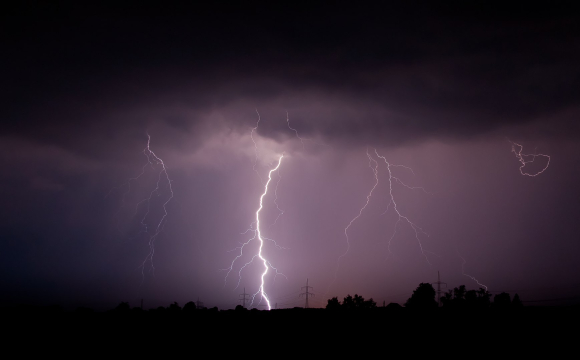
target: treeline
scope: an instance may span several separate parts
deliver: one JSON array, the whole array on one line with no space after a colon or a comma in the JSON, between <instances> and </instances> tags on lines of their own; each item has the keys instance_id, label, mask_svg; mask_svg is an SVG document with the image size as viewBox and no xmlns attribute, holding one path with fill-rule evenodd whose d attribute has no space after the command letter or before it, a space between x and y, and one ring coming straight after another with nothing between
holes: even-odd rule
<instances>
[{"instance_id":1,"label":"treeline","mask_svg":"<svg viewBox=\"0 0 580 360\"><path fill-rule=\"evenodd\" d=\"M477 290L466 290L466 285L462 285L451 290L448 290L441 298L441 304L444 309L482 310L487 309L518 309L524 307L517 293L512 300L510 294L503 292L494 296L492 303L491 298L492 294L484 288ZM421 310L434 309L439 307L436 297L436 292L432 285L428 283L421 283L405 303L405 308ZM368 310L377 308L376 302L371 298L367 301L361 296L357 294L353 297L350 294L344 298L342 304L336 296L328 300L326 309L331 311L342 310ZM401 308L400 304L394 303L390 303L386 308Z\"/></svg>"},{"instance_id":2,"label":"treeline","mask_svg":"<svg viewBox=\"0 0 580 360\"><path fill-rule=\"evenodd\" d=\"M367 300L362 296L357 294L353 296L349 294L340 301L337 296L327 300L325 309L306 309L311 313L315 311L327 311L331 312L344 311L364 311L385 309L390 313L400 309L419 310L434 309L438 308L456 310L515 309L523 308L523 305L517 293L512 299L510 294L503 292L492 297L491 293L483 288L476 290L467 290L464 284L442 294L439 307L436 297L436 291L430 283L421 283L404 304L404 307L397 303L391 303L386 306L378 307L376 302L371 298ZM131 307L128 302L121 302L114 308L102 313L115 316L131 314L136 315L169 316L195 314L202 316L225 312L244 313L250 313L263 312L256 309L249 310L238 304L234 310L220 310L216 307L208 308L202 306L198 307L195 302L189 301L182 307L176 301L166 307L162 306L144 311L141 307ZM8 314L13 313L23 315L56 314L64 312L59 306L38 307L30 306L18 306L16 307L0 309L0 313ZM98 313L88 307L79 307L73 313L83 315ZM288 309L271 310L274 312L298 310L307 310L300 308Z\"/></svg>"},{"instance_id":3,"label":"treeline","mask_svg":"<svg viewBox=\"0 0 580 360\"><path fill-rule=\"evenodd\" d=\"M487 309L491 308L496 309L517 309L524 306L520 299L518 294L515 294L513 301L508 293L503 292L494 296L492 303L491 298L492 294L484 288L477 290L466 290L465 284L444 293L441 299L441 304L444 309ZM437 308L438 304L436 300L436 292L432 285L428 283L421 283L406 302L404 307L412 309L424 309Z\"/></svg>"},{"instance_id":4,"label":"treeline","mask_svg":"<svg viewBox=\"0 0 580 360\"><path fill-rule=\"evenodd\" d=\"M164 313L170 314L185 313L193 313L197 311L217 312L219 308L215 307L210 308L202 307L198 307L194 301L187 302L182 308L177 302L172 303L167 307L160 306L156 308L148 310L146 311L150 312L163 314ZM144 310L139 307L135 307L131 308L128 302L121 302L112 312L116 313L143 312Z\"/></svg>"}]
</instances>

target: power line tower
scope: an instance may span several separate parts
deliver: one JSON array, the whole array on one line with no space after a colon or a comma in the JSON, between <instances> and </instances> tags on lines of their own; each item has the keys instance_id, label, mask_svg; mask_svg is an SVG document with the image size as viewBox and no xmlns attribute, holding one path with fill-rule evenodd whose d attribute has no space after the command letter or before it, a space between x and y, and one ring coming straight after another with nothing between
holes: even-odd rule
<instances>
[{"instance_id":1,"label":"power line tower","mask_svg":"<svg viewBox=\"0 0 580 360\"><path fill-rule=\"evenodd\" d=\"M439 307L441 305L440 301L441 289L441 285L445 285L446 288L447 286L448 285L444 282L441 282L440 279L440 275L438 270L438 281L434 283L432 283L433 285L436 284L437 286L437 302Z\"/></svg>"},{"instance_id":2,"label":"power line tower","mask_svg":"<svg viewBox=\"0 0 580 360\"><path fill-rule=\"evenodd\" d=\"M246 307L245 303L247 299L248 301L249 299L249 294L246 294L245 291L245 286L244 289L244 293L239 295L241 298L238 300L242 302L242 305L245 309Z\"/></svg>"},{"instance_id":3,"label":"power line tower","mask_svg":"<svg viewBox=\"0 0 580 360\"><path fill-rule=\"evenodd\" d=\"M308 285L308 279L305 287L301 287L301 289L306 289L305 292L300 294L300 297L304 295L305 295L305 308L309 308L308 301L309 296L314 296L316 295L310 292L309 293L309 289L313 289L313 287L309 286Z\"/></svg>"},{"instance_id":4,"label":"power line tower","mask_svg":"<svg viewBox=\"0 0 580 360\"><path fill-rule=\"evenodd\" d=\"M196 307L197 309L201 309L205 308L204 303L199 300L199 296L198 299L196 303Z\"/></svg>"}]
</instances>

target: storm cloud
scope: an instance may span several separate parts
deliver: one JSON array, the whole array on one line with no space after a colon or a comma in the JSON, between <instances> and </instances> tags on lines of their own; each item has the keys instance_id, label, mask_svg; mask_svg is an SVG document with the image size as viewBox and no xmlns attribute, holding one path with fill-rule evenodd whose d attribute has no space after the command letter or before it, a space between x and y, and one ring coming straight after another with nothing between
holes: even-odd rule
<instances>
[{"instance_id":1,"label":"storm cloud","mask_svg":"<svg viewBox=\"0 0 580 360\"><path fill-rule=\"evenodd\" d=\"M522 299L576 296L579 272L574 256L578 251L578 135L580 55L578 14L568 2L547 6L485 2L434 4L414 2L376 6L336 2L306 6L266 6L256 3L162 7L75 7L60 5L16 5L2 14L0 115L4 127L0 135L2 242L2 283L9 289L2 302L33 300L108 306L122 300L150 299L155 305L176 300L183 302L199 296L221 307L235 306L237 269L224 281L237 246L248 238L242 234L252 223L265 177L278 155L287 153L277 179L277 200L266 196L265 222L273 224L281 207L284 213L266 232L283 247L268 250L273 263L285 276L268 279L272 297L283 306L309 277L322 307L327 297L357 292L376 300L403 301L419 282L433 281L439 269L451 285L477 285L463 273L474 276L494 291L520 290ZM167 205L168 217L156 242L155 275L139 268L148 251L147 238L139 234L139 203L157 183L159 167L144 167L148 133L151 149L165 162L175 195ZM414 169L395 168L397 178L412 187L424 187L428 192L411 190L394 181L392 186L401 211L424 230L419 244L409 224L399 223L390 245L396 222L389 200L388 172L383 162L378 165L379 184L368 205L349 229L351 247L336 273L337 259L346 249L345 228L358 213L375 181L367 154L376 151L391 161ZM522 176L509 140L523 144L525 153L545 153L552 157L548 170L536 178ZM257 267L244 272L240 285L255 293ZM153 202L152 222L160 220L160 200ZM543 167L540 159L525 166L532 170ZM128 180L143 172L143 176L126 187ZM167 199L167 187L162 187L160 199Z\"/></svg>"}]
</instances>

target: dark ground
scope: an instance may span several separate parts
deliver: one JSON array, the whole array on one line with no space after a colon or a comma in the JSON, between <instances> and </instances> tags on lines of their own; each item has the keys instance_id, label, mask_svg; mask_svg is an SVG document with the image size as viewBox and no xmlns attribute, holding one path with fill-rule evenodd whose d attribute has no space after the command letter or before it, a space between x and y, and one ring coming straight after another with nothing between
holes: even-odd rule
<instances>
[{"instance_id":1,"label":"dark ground","mask_svg":"<svg viewBox=\"0 0 580 360\"><path fill-rule=\"evenodd\" d=\"M85 308L72 312L63 312L57 307L22 307L2 308L3 343L33 353L83 354L102 351L120 351L124 353L150 355L159 350L165 358L173 351L190 352L188 356L212 357L227 353L237 356L263 355L268 358L305 351L308 358L316 357L316 351L326 357L332 353L345 358L346 352L356 351L358 355L370 350L370 356L386 357L397 354L413 357L424 355L442 355L449 358L536 355L546 350L552 358L575 347L578 340L578 321L580 317L580 307L527 307L514 311L500 311L491 309L482 311L447 311L441 308L434 311L413 311L403 308L381 308L365 311L330 311L322 309L287 309L267 311L197 310L192 312L146 311L132 310L123 312L113 311L98 313Z\"/></svg>"}]
</instances>

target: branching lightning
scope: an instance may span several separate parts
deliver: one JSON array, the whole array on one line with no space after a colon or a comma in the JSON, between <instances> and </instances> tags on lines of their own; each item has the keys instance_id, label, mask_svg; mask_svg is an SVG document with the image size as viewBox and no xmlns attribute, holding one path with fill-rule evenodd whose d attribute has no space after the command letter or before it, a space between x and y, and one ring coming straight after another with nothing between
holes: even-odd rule
<instances>
[{"instance_id":1,"label":"branching lightning","mask_svg":"<svg viewBox=\"0 0 580 360\"><path fill-rule=\"evenodd\" d=\"M140 267L142 272L142 283L145 278L145 268L148 263L154 276L155 266L154 268L153 259L155 252L155 241L164 227L168 213L166 205L170 202L174 195L171 183L173 181L169 178L164 161L153 152L150 147L151 137L147 132L147 145L142 152L146 156L147 161L143 166L140 174L127 180L124 184L113 189L118 189L123 187L127 187L127 191L123 192L121 209L125 203L126 196L131 192L131 183L140 179L145 174L147 166L154 170L160 166L160 168L154 188L149 192L148 196L143 199L136 204L134 216L137 216L140 207L146 206L146 211L139 222L141 230L137 235L144 233L148 235L148 242L149 252L143 261ZM161 196L162 187L167 187L169 194L168 198L164 201L161 207L162 214L158 222L157 221L153 231L149 231L149 225L147 218L151 210L151 203L154 195Z\"/></svg>"},{"instance_id":2,"label":"branching lightning","mask_svg":"<svg viewBox=\"0 0 580 360\"><path fill-rule=\"evenodd\" d=\"M255 229L250 228L245 232L253 232L254 236L237 248L241 252L233 260L224 281L226 281L229 274L232 270L235 263L243 254L244 247L250 243L253 240L257 239L259 243L259 248L257 254L255 255L241 267L238 273L238 287L241 279L241 273L243 269L254 261L254 259L259 258L262 262L264 266L264 270L261 276L261 281L260 286L257 292L253 294L252 303L253 304L255 297L259 294L266 303L269 311L271 309L271 305L264 288L264 278L268 272L270 266L276 273L276 275L283 275L264 257L262 252L264 244L264 240L268 240L272 241L274 240L262 236L260 226L260 213L263 208L263 200L268 192L268 187L272 179L272 173L277 171L281 164L284 155L281 155L276 166L268 172L268 181L264 185L264 191L260 197L259 203L259 207L256 212L256 217L252 225L255 224Z\"/></svg>"},{"instance_id":3,"label":"branching lightning","mask_svg":"<svg viewBox=\"0 0 580 360\"><path fill-rule=\"evenodd\" d=\"M340 262L343 257L347 255L350 249L350 242L348 234L348 230L355 221L361 216L363 211L368 205L373 192L378 185L379 181L378 176L378 162L371 157L367 147L367 156L369 160L369 166L373 172L375 178L375 182L373 186L369 192L367 196L365 204L361 207L357 215L353 218L351 220L344 230L346 241L347 247L344 253L339 256L337 260L337 264L333 281L328 286L327 292L335 281L336 281L340 265Z\"/></svg>"},{"instance_id":4,"label":"branching lightning","mask_svg":"<svg viewBox=\"0 0 580 360\"><path fill-rule=\"evenodd\" d=\"M389 253L391 253L390 247L392 241L396 234L399 222L404 221L408 223L415 233L415 237L419 245L421 252L429 264L429 260L421 242L419 234L429 235L407 217L400 212L397 206L393 192L393 181L411 190L419 189L428 194L431 194L422 187L418 187L410 186L405 183L399 178L393 175L392 168L399 167L409 170L414 174L413 170L407 166L394 164L389 163L384 156L379 155L376 149L374 151L376 156L384 161L387 166L388 173L389 195L389 202L383 215L387 213L391 206L397 215L397 221L394 228L393 234L390 236L388 244L389 248ZM338 257L337 261L337 265L334 278L328 287L327 292L330 288L337 278L341 259L347 255L350 249L350 241L348 233L349 229L356 220L361 217L364 210L370 202L373 193L379 184L379 163L372 157L367 147L367 156L369 160L369 167L372 171L375 177L375 181L367 196L365 204L360 209L357 215L353 217L344 230L345 237L347 246L345 252ZM437 254L431 253L437 256Z\"/></svg>"},{"instance_id":5,"label":"branching lightning","mask_svg":"<svg viewBox=\"0 0 580 360\"><path fill-rule=\"evenodd\" d=\"M462 274L470 278L474 281L481 287L485 288L486 292L488 289L489 288L485 285L481 283L474 277L470 275L465 273L464 267L466 263L466 261L461 255L457 249L457 253L458 255L462 260Z\"/></svg>"},{"instance_id":6,"label":"branching lightning","mask_svg":"<svg viewBox=\"0 0 580 360\"><path fill-rule=\"evenodd\" d=\"M523 146L508 139L512 146L511 152L513 152L518 160L522 164L519 168L520 173L527 176L534 177L544 172L548 168L550 161L550 156L545 154L522 154ZM547 162L545 167L541 170L536 173L530 174L522 169L528 164L534 162L537 157L542 157L547 158ZM525 160L530 158L532 160ZM518 150L515 149L518 148Z\"/></svg>"},{"instance_id":7,"label":"branching lightning","mask_svg":"<svg viewBox=\"0 0 580 360\"><path fill-rule=\"evenodd\" d=\"M392 167L402 167L407 169L414 173L411 168L401 165L392 164L388 162L384 156L379 155L375 148L375 155L383 160L387 166L389 176L388 180L389 188L389 203L385 212L386 213L391 206L397 215L397 220L395 224L393 232L388 242L388 246L389 254L391 254L391 243L396 234L398 225L402 220L408 223L413 230L421 251L427 262L431 265L421 242L419 235L419 233L430 236L406 216L401 214L397 206L393 193L393 180L405 187L412 190L419 189L427 193L429 193L422 187L413 187L406 184L392 173Z\"/></svg>"},{"instance_id":8,"label":"branching lightning","mask_svg":"<svg viewBox=\"0 0 580 360\"><path fill-rule=\"evenodd\" d=\"M258 129L260 121L260 115L257 109L256 110L258 117L255 127L253 127L250 133L250 137L254 146L255 159L254 160L253 169L265 189L259 199L259 206L255 214L255 219L247 230L241 234L253 233L253 236L232 251L237 251L238 253L231 263L229 268L223 270L227 271L224 281L224 287L227 283L227 280L237 261L242 258L245 254L246 247L252 243L257 241L259 245L258 250L250 259L241 266L238 272L238 279L236 289L240 284L242 271L255 260L258 259L262 262L264 269L260 277L260 285L257 292L252 295L251 307L257 295L260 294L260 303L263 299L270 311L271 305L270 300L265 290L265 278L270 268L275 271L274 279L279 275L286 277L283 273L279 272L264 256L263 252L265 241L270 241L279 249L286 249L278 244L273 239L263 236L260 221L260 214L264 206L263 199L268 193L273 173L276 172L278 177L274 190L274 204L278 211L278 215L270 227L276 224L278 219L285 213L278 203L278 188L282 177L280 173L280 168L284 154L279 156L275 167L271 168L268 173L268 178L265 183L257 169L258 160L260 157L257 144L254 138L254 134ZM288 128L294 132L296 136L301 142L304 150L304 139L299 136L298 131L290 126L288 111L286 119Z\"/></svg>"}]
</instances>

